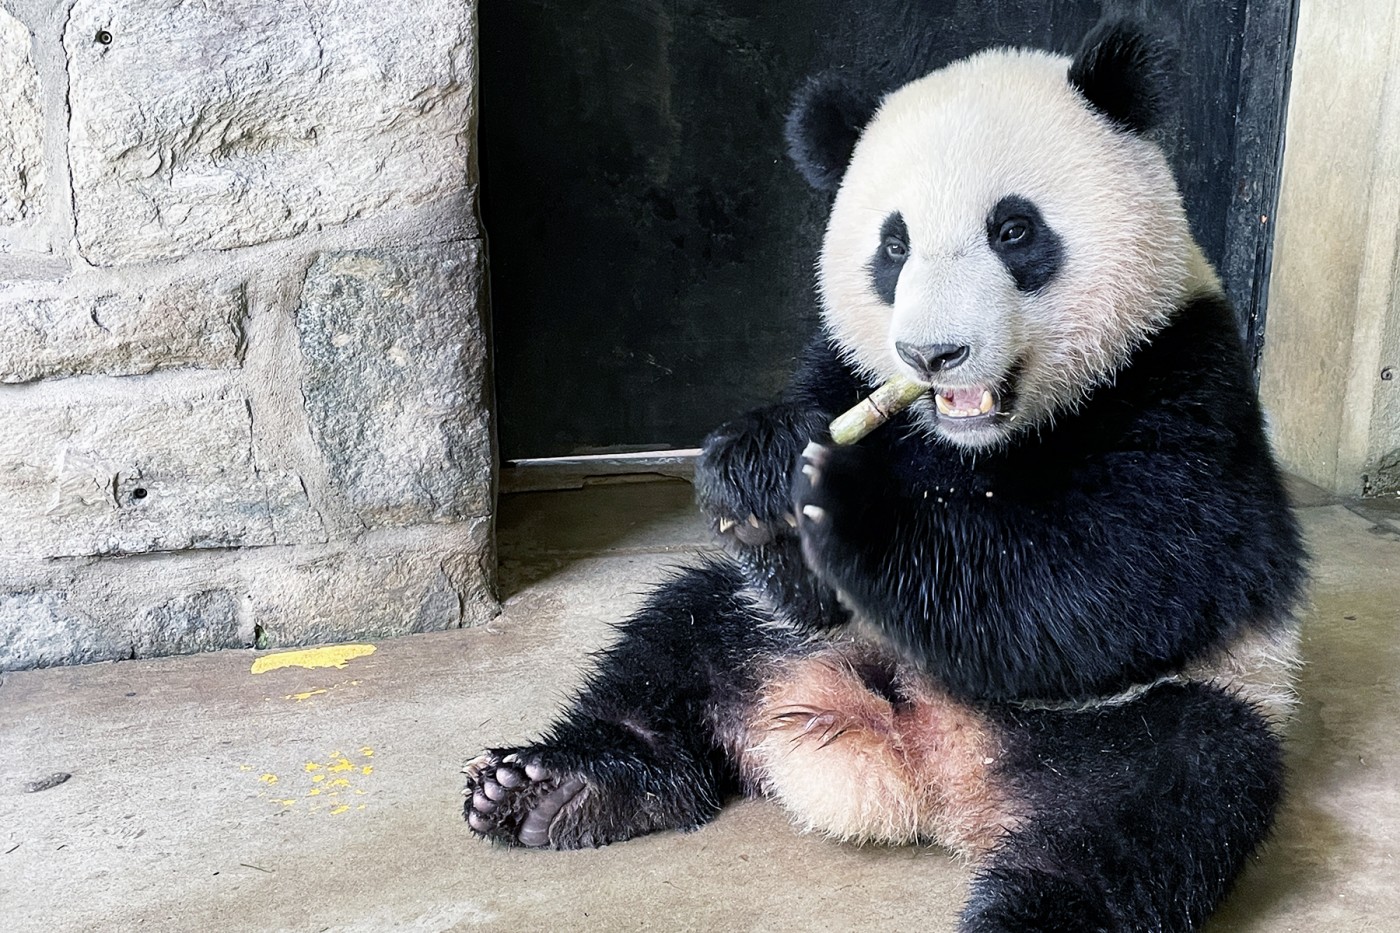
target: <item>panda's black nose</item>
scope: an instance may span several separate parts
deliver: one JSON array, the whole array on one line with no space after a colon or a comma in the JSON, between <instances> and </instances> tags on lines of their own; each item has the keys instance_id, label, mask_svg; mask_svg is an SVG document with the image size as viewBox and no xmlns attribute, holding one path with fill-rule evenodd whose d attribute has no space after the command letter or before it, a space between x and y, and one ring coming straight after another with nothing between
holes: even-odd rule
<instances>
[{"instance_id":1,"label":"panda's black nose","mask_svg":"<svg viewBox=\"0 0 1400 933\"><path fill-rule=\"evenodd\" d=\"M899 356L919 373L930 380L939 373L955 368L966 360L971 349L966 345L936 344L917 346L897 340L895 347Z\"/></svg>"}]
</instances>

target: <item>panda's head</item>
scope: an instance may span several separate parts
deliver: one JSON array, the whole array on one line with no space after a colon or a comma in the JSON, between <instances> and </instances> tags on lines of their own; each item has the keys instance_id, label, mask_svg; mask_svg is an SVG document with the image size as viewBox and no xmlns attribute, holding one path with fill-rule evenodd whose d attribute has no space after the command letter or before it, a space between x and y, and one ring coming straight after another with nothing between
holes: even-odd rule
<instances>
[{"instance_id":1,"label":"panda's head","mask_svg":"<svg viewBox=\"0 0 1400 933\"><path fill-rule=\"evenodd\" d=\"M787 126L790 154L816 187L836 190L819 264L820 290L827 329L853 366L875 382L901 373L936 386L917 410L922 423L957 445L982 448L1049 422L1120 368L1133 348L1163 324L1201 273L1179 193L1162 150L1149 136L1164 108L1168 51L1130 23L1109 23L1094 30L1074 59L1036 51L996 49L957 62L880 96L839 73L816 79L801 92Z\"/></svg>"}]
</instances>

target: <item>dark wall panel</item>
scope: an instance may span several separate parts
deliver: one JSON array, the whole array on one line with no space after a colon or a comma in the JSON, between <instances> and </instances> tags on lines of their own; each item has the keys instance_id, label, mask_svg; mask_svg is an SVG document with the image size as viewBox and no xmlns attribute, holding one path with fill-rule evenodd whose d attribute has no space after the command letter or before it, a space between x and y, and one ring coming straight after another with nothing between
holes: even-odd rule
<instances>
[{"instance_id":1,"label":"dark wall panel","mask_svg":"<svg viewBox=\"0 0 1400 933\"><path fill-rule=\"evenodd\" d=\"M866 0L485 0L480 10L482 206L490 250L500 433L505 458L694 446L710 427L775 395L816 322L813 273L827 202L804 186L781 154L781 123L791 91L807 73L835 64L890 73L900 61L919 73L992 44L1030 45L1069 51L1101 15L1100 3L1069 0ZM1245 325L1262 322L1262 279L1274 191L1291 15L1290 0L1184 0L1114 7L1146 15L1183 45L1180 121L1165 134L1201 246L1222 269Z\"/></svg>"}]
</instances>

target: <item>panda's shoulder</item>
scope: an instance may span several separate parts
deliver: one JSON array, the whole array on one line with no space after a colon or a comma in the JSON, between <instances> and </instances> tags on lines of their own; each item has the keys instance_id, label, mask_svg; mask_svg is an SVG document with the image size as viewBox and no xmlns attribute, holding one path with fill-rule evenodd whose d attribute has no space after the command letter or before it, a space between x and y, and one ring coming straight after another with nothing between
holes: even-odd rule
<instances>
[{"instance_id":1,"label":"panda's shoulder","mask_svg":"<svg viewBox=\"0 0 1400 933\"><path fill-rule=\"evenodd\" d=\"M1237 318L1232 307L1223 295L1206 293L1194 297L1182 304L1164 327L1153 336L1134 354L1129 367L1130 373L1141 379L1150 380L1158 386L1184 384L1210 377L1209 382L1220 387L1252 394L1252 383Z\"/></svg>"},{"instance_id":2,"label":"panda's shoulder","mask_svg":"<svg viewBox=\"0 0 1400 933\"><path fill-rule=\"evenodd\" d=\"M1207 293L1183 303L1168 324L1137 349L1117 377L1108 396L1139 430L1173 433L1184 431L1192 436L1242 437L1257 432L1260 418L1252 373L1236 316L1224 297Z\"/></svg>"}]
</instances>

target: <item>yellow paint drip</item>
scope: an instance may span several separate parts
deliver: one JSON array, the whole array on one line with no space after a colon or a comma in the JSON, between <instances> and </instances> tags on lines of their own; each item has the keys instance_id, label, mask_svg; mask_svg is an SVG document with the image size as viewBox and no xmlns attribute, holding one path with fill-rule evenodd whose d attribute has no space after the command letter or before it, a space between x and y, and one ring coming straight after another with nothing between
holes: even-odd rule
<instances>
[{"instance_id":1,"label":"yellow paint drip","mask_svg":"<svg viewBox=\"0 0 1400 933\"><path fill-rule=\"evenodd\" d=\"M349 797L369 795L364 788L356 785L373 773L373 767L365 762L373 757L375 751L366 745L350 755L336 749L320 761L306 761L301 768L301 778L291 777L284 781L272 772L261 773L256 780L267 786L278 785L278 792L295 796L275 796L269 792L260 790L256 796L276 805L283 813L294 809L309 816L315 814L340 815L353 810L357 811L366 809L366 803L345 800ZM238 765L241 771L253 770L251 765ZM295 790L286 785L300 783L301 787Z\"/></svg>"},{"instance_id":2,"label":"yellow paint drip","mask_svg":"<svg viewBox=\"0 0 1400 933\"><path fill-rule=\"evenodd\" d=\"M327 694L332 691L349 686L357 686L361 685L361 680L348 680L324 687L314 688L301 692L285 695L283 699L301 702L316 696Z\"/></svg>"},{"instance_id":3,"label":"yellow paint drip","mask_svg":"<svg viewBox=\"0 0 1400 933\"><path fill-rule=\"evenodd\" d=\"M257 658L251 666L251 674L258 674L289 667L314 668L344 668L350 660L372 654L376 649L374 645L354 644L321 647L278 653Z\"/></svg>"}]
</instances>

